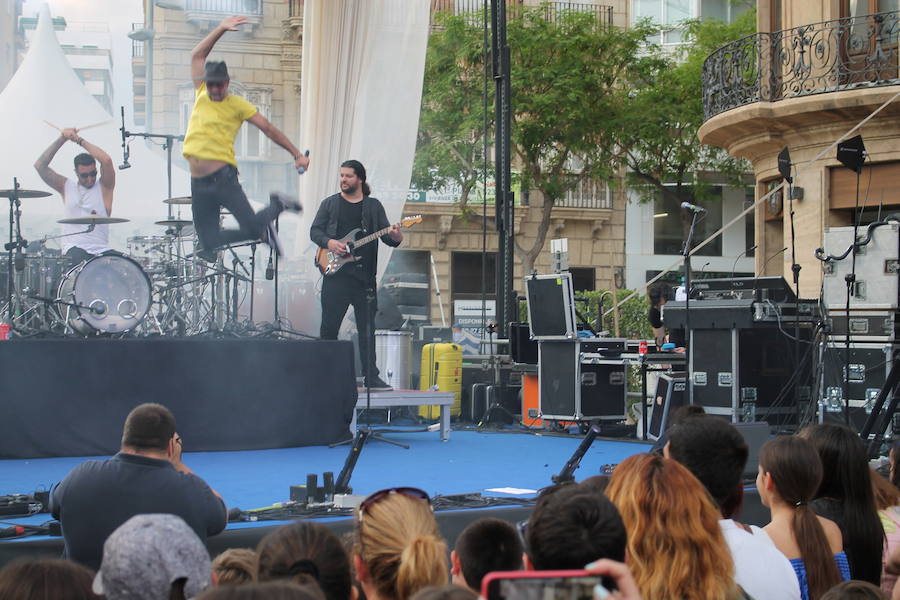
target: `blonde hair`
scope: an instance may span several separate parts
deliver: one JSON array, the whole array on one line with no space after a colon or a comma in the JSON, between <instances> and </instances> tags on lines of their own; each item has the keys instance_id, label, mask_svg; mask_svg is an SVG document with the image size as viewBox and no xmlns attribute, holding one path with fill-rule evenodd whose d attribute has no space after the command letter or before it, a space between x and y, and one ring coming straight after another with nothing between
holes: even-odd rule
<instances>
[{"instance_id":1,"label":"blonde hair","mask_svg":"<svg viewBox=\"0 0 900 600\"><path fill-rule=\"evenodd\" d=\"M430 585L445 585L448 581L447 546L441 535L429 504L425 501L398 493L392 493L357 514L356 537L353 552L361 558L368 571L369 579L380 597L395 600L405 600L412 597L417 591Z\"/></svg>"},{"instance_id":2,"label":"blonde hair","mask_svg":"<svg viewBox=\"0 0 900 600\"><path fill-rule=\"evenodd\" d=\"M738 589L733 579L734 570L730 552L718 523L720 515L704 487L687 468L673 460L647 454L639 454L628 458L616 467L606 494L619 509L628 534L626 561L631 569L644 600L724 600L738 597Z\"/></svg>"},{"instance_id":3,"label":"blonde hair","mask_svg":"<svg viewBox=\"0 0 900 600\"><path fill-rule=\"evenodd\" d=\"M212 562L212 571L217 577L217 585L234 586L251 583L256 579L255 575L256 569L257 555L254 550L243 548L230 548L218 555Z\"/></svg>"}]
</instances>

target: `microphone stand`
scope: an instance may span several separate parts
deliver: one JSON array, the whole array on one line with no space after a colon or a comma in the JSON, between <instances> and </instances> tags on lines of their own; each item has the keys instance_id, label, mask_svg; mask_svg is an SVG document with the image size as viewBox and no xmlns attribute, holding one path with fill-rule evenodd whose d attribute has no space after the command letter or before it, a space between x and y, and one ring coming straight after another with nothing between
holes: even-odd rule
<instances>
[{"instance_id":1,"label":"microphone stand","mask_svg":"<svg viewBox=\"0 0 900 600\"><path fill-rule=\"evenodd\" d=\"M131 166L128 162L129 154L126 144L126 139L130 137L140 137L146 139L164 139L163 147L167 153L167 190L168 198L172 198L172 150L174 141L184 141L184 135L163 134L132 132L125 129L124 124L124 107L122 107L122 126L121 130L124 159L120 169L127 168ZM172 204L167 204L167 219L174 219Z\"/></svg>"},{"instance_id":2,"label":"microphone stand","mask_svg":"<svg viewBox=\"0 0 900 600\"><path fill-rule=\"evenodd\" d=\"M795 215L793 205L794 194L793 189L793 177L789 175L785 180L788 186L788 199L791 240L790 244L792 256L792 273L795 295L794 352L794 364L799 376L794 381L794 395L798 430L801 424L802 413L800 405L800 382L799 378L800 360L800 304L799 275L801 268L796 258L795 223ZM788 173L790 173L790 165L788 165Z\"/></svg>"},{"instance_id":3,"label":"microphone stand","mask_svg":"<svg viewBox=\"0 0 900 600\"><path fill-rule=\"evenodd\" d=\"M691 259L692 239L694 234L698 213L697 211L691 211L692 215L690 227L682 249L682 253L684 260L684 266L685 288L686 292L685 301L685 358L687 371L687 375L685 383L686 387L685 391L688 404L693 404L693 395L691 353L691 343L690 312L691 280Z\"/></svg>"}]
</instances>

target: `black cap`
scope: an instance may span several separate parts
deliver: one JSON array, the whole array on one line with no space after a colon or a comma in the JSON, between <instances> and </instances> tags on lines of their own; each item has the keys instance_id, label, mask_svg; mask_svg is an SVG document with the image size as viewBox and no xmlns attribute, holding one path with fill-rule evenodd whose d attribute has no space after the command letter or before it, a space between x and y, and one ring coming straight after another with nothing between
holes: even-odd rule
<instances>
[{"instance_id":1,"label":"black cap","mask_svg":"<svg viewBox=\"0 0 900 600\"><path fill-rule=\"evenodd\" d=\"M204 74L200 79L201 81L210 82L220 82L229 81L230 78L224 61L208 61L205 65L205 70Z\"/></svg>"}]
</instances>

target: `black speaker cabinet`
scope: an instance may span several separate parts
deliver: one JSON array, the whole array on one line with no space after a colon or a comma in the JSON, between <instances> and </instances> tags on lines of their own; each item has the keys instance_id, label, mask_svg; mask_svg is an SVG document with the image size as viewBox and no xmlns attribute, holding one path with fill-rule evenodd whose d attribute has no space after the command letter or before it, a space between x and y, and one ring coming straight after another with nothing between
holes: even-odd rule
<instances>
[{"instance_id":1,"label":"black speaker cabinet","mask_svg":"<svg viewBox=\"0 0 900 600\"><path fill-rule=\"evenodd\" d=\"M556 274L530 276L525 278L526 295L531 338L537 340L564 340L576 338L574 295L571 274L567 272L555 273Z\"/></svg>"},{"instance_id":2,"label":"black speaker cabinet","mask_svg":"<svg viewBox=\"0 0 900 600\"><path fill-rule=\"evenodd\" d=\"M539 345L539 400L541 417L545 419L570 421L600 419L607 420L621 420L625 418L625 411L627 388L627 362L623 359L591 359L586 362L582 360L581 343L577 341L542 341Z\"/></svg>"},{"instance_id":3,"label":"black speaker cabinet","mask_svg":"<svg viewBox=\"0 0 900 600\"><path fill-rule=\"evenodd\" d=\"M656 390L652 405L647 431L648 439L657 440L667 429L670 417L677 408L686 404L685 393L685 373L668 374L664 372L658 379Z\"/></svg>"},{"instance_id":4,"label":"black speaker cabinet","mask_svg":"<svg viewBox=\"0 0 900 600\"><path fill-rule=\"evenodd\" d=\"M812 360L807 360L801 372L795 372L793 342L775 326L762 326L749 329L693 329L691 333L691 362L693 402L704 407L707 413L727 416L732 422L765 420L772 426L796 425L797 407L794 386L799 386L800 403L807 403L811 400ZM808 342L811 337L811 328L805 325L800 328L801 340ZM801 343L800 357L809 349L809 343ZM793 335L793 326L784 329Z\"/></svg>"},{"instance_id":5,"label":"black speaker cabinet","mask_svg":"<svg viewBox=\"0 0 900 600\"><path fill-rule=\"evenodd\" d=\"M528 323L518 322L509 322L508 338L510 343L510 354L514 363L525 364L538 364L538 342L530 338L530 329Z\"/></svg>"}]
</instances>

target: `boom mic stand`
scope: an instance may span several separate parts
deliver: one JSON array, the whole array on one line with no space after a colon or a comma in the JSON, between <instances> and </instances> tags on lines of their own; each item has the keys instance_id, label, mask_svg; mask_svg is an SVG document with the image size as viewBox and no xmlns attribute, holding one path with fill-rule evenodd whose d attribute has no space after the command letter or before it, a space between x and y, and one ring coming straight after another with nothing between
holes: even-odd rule
<instances>
[{"instance_id":1,"label":"boom mic stand","mask_svg":"<svg viewBox=\"0 0 900 600\"><path fill-rule=\"evenodd\" d=\"M778 165L779 171L788 186L788 200L791 240L790 244L792 255L792 273L795 295L795 321L793 345L794 349L794 365L799 375L800 369L800 305L799 274L802 268L797 261L795 233L795 215L793 205L794 194L793 179L791 172L792 165L788 148L786 147L778 154ZM794 383L794 397L798 428L800 427L802 413L800 399L800 383L799 378Z\"/></svg>"},{"instance_id":2,"label":"boom mic stand","mask_svg":"<svg viewBox=\"0 0 900 600\"><path fill-rule=\"evenodd\" d=\"M693 404L693 395L691 353L690 305L691 287L691 254L692 242L698 215L701 211L691 209L692 217L690 227L682 249L684 261L685 291L686 291L685 302L685 358L687 375L685 382L686 388L685 395L689 404Z\"/></svg>"}]
</instances>

